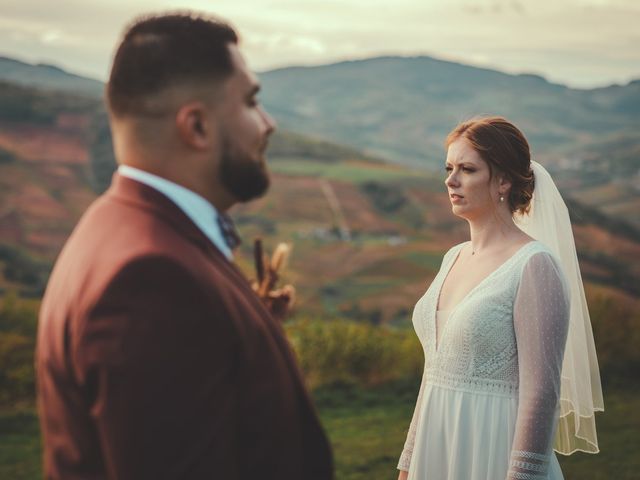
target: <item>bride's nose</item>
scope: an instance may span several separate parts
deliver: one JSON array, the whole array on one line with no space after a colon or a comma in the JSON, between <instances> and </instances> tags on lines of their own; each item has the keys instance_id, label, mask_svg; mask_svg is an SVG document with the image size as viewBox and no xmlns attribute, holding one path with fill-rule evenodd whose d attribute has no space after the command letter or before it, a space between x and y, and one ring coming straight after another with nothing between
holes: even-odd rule
<instances>
[{"instance_id":1,"label":"bride's nose","mask_svg":"<svg viewBox=\"0 0 640 480\"><path fill-rule=\"evenodd\" d=\"M458 184L457 174L453 171L449 172L448 172L444 182L447 187L451 187L459 185Z\"/></svg>"}]
</instances>

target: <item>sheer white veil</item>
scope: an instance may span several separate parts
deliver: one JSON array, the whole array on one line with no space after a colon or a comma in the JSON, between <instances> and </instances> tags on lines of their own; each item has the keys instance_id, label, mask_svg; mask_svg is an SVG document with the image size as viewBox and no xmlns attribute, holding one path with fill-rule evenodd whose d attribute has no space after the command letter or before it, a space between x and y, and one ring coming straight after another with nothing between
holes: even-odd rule
<instances>
[{"instance_id":1,"label":"sheer white veil","mask_svg":"<svg viewBox=\"0 0 640 480\"><path fill-rule=\"evenodd\" d=\"M559 261L570 290L570 321L562 371L560 399L560 416L553 449L568 456L576 451L595 453L599 452L595 421L595 412L604 410L601 384L592 330L567 207L549 173L538 162L532 161L531 164L535 180L535 187L530 211L528 215L515 214L514 219L521 230L545 245L553 252Z\"/></svg>"}]
</instances>

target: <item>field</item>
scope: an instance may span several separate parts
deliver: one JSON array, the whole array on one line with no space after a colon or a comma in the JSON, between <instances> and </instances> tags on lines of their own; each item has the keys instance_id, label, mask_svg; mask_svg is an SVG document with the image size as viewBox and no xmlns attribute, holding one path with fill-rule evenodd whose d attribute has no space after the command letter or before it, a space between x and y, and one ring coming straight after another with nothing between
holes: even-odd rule
<instances>
[{"instance_id":1,"label":"field","mask_svg":"<svg viewBox=\"0 0 640 480\"><path fill-rule=\"evenodd\" d=\"M405 432L411 417L418 385L416 381L402 381L368 389L351 387L325 387L315 391L315 398L334 450L337 480L381 480L394 479L397 475L395 468L404 440ZM640 413L636 407L640 401L640 392L612 389L605 391L605 413L599 416L598 423L601 451L599 455L575 454L570 457L559 457L566 480L596 480L612 478L619 480L637 479L640 468L640 456L637 448L640 429ZM34 409L26 408L16 411L0 413L0 478L18 480L41 478L39 428Z\"/></svg>"}]
</instances>

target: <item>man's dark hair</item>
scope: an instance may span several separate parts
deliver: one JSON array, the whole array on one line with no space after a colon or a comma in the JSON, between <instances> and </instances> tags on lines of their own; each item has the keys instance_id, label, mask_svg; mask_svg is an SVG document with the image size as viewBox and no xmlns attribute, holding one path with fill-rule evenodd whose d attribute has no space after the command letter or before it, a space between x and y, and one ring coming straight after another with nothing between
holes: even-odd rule
<instances>
[{"instance_id":1,"label":"man's dark hair","mask_svg":"<svg viewBox=\"0 0 640 480\"><path fill-rule=\"evenodd\" d=\"M147 16L137 20L127 31L115 55L106 91L106 99L109 109L115 116L142 115L153 113L146 111L145 100L169 87L184 83L203 80L220 81L233 73L233 66L228 45L238 43L238 36L232 27L220 20L189 14L170 14L157 16Z\"/></svg>"}]
</instances>

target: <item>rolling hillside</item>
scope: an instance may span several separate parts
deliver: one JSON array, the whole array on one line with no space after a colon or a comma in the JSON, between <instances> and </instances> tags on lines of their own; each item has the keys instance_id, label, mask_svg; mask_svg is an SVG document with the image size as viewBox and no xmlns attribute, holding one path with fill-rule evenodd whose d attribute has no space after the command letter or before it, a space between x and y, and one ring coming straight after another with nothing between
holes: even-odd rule
<instances>
[{"instance_id":1,"label":"rolling hillside","mask_svg":"<svg viewBox=\"0 0 640 480\"><path fill-rule=\"evenodd\" d=\"M407 321L413 304L438 269L443 251L466 237L466 224L453 217L439 175L385 162L352 149L289 132L279 132L272 140L269 157L275 185L267 197L233 210L245 242L238 255L239 262L251 276L251 239L261 235L270 249L280 240L294 243L293 258L285 280L295 283L300 292L299 312L311 315L350 317L374 322ZM15 105L10 108L0 108L0 183L0 289L17 289L28 296L40 294L50 265L83 210L100 191L104 190L115 167L105 115L99 101L2 84L0 105ZM640 265L627 259L640 256L640 237L635 229L580 203L570 204L576 221L575 230L585 276L597 291L607 293L636 308L640 273Z\"/></svg>"},{"instance_id":2,"label":"rolling hillside","mask_svg":"<svg viewBox=\"0 0 640 480\"><path fill-rule=\"evenodd\" d=\"M544 78L530 75L513 75L425 57L383 57L314 67L294 67L265 72L260 75L264 86L262 98L267 108L277 119L281 127L331 143L346 144L353 150L423 170L439 171L444 157L443 140L447 132L459 121L479 114L502 114L514 120L526 133L532 145L534 157L552 171L565 195L640 227L640 81L589 90L578 90L547 82ZM47 91L57 91L99 98L103 89L102 83L65 72L53 66L33 65L0 57L0 79ZM94 125L95 135L106 138L101 144L108 144L108 130L106 122ZM103 188L109 183L109 170L96 173L96 180ZM285 148L297 148L295 141Z\"/></svg>"}]
</instances>

